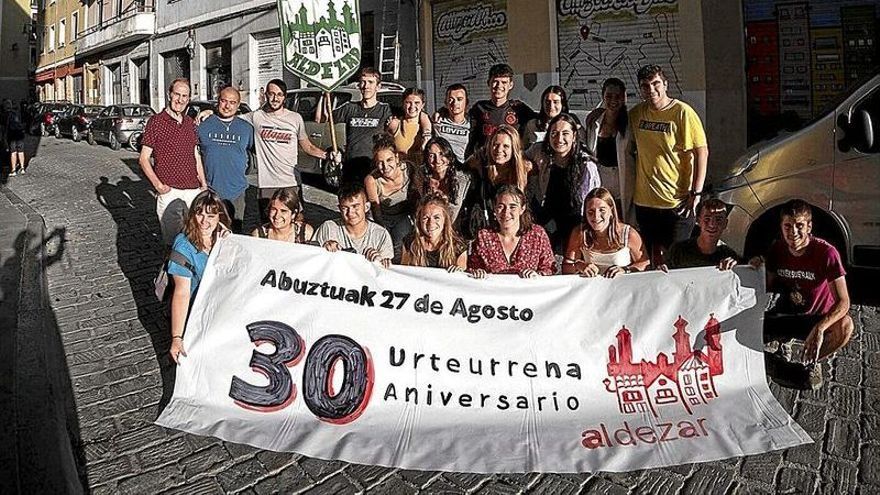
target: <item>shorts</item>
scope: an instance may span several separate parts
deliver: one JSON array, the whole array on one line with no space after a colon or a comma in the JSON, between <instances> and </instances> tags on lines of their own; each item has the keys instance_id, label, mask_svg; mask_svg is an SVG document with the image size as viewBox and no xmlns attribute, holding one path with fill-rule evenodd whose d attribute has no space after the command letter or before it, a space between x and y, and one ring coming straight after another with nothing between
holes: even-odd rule
<instances>
[{"instance_id":1,"label":"shorts","mask_svg":"<svg viewBox=\"0 0 880 495\"><path fill-rule=\"evenodd\" d=\"M661 209L636 205L636 217L640 233L646 244L650 246L658 245L667 248L676 242L690 239L695 223L695 216L684 217L676 213L675 209Z\"/></svg>"},{"instance_id":2,"label":"shorts","mask_svg":"<svg viewBox=\"0 0 880 495\"><path fill-rule=\"evenodd\" d=\"M792 339L805 340L818 322L822 319L823 315L807 314L795 314L765 313L764 320L764 342L777 341L784 342Z\"/></svg>"},{"instance_id":3,"label":"shorts","mask_svg":"<svg viewBox=\"0 0 880 495\"><path fill-rule=\"evenodd\" d=\"M24 140L10 140L8 143L8 149L10 153L17 153L25 151L24 146Z\"/></svg>"}]
</instances>

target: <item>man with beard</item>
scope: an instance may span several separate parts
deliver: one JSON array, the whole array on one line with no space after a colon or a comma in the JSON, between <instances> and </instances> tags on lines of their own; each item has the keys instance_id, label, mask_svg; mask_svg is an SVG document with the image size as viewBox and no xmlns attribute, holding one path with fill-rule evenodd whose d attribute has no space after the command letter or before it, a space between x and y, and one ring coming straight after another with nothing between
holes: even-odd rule
<instances>
[{"instance_id":1,"label":"man with beard","mask_svg":"<svg viewBox=\"0 0 880 495\"><path fill-rule=\"evenodd\" d=\"M301 115L284 107L287 90L286 84L281 79L273 79L267 83L265 91L266 103L257 111L240 116L253 125L258 174L259 206L261 216L265 215L265 211L272 196L278 189L289 187L296 188L300 198L304 203L300 173L297 167L299 146L309 155L322 160L340 158L313 145L307 136L304 122Z\"/></svg>"},{"instance_id":2,"label":"man with beard","mask_svg":"<svg viewBox=\"0 0 880 495\"><path fill-rule=\"evenodd\" d=\"M139 160L139 164L145 176L155 190L157 202L156 208L165 245L170 246L176 235L182 230L189 206L195 197L207 187L203 166L197 145L198 140L195 122L185 114L190 98L190 85L188 79L175 79L168 87L168 103L165 109L149 119L145 128Z\"/></svg>"}]
</instances>

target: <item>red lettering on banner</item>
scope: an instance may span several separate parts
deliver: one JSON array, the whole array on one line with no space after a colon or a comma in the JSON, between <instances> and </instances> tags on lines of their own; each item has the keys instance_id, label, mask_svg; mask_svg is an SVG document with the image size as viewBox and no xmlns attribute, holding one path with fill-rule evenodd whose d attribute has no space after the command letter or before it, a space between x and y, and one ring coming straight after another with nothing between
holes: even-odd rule
<instances>
[{"instance_id":1,"label":"red lettering on banner","mask_svg":"<svg viewBox=\"0 0 880 495\"><path fill-rule=\"evenodd\" d=\"M619 447L648 445L685 439L708 437L710 433L706 426L707 418L700 418L695 422L688 420L683 420L676 423L672 422L659 423L655 425L640 425L633 428L627 420L615 430L612 425L613 433L609 435L609 426L603 423L599 424L598 427L590 428L583 431L581 443L584 448L592 450L604 447Z\"/></svg>"}]
</instances>

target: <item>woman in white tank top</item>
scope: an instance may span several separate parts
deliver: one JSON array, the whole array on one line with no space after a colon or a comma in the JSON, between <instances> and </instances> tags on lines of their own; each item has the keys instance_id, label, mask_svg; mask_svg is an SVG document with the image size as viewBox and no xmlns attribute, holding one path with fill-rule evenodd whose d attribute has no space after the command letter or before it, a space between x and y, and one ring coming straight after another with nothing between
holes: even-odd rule
<instances>
[{"instance_id":1,"label":"woman in white tank top","mask_svg":"<svg viewBox=\"0 0 880 495\"><path fill-rule=\"evenodd\" d=\"M619 222L613 197L607 189L599 187L589 192L584 201L583 219L581 225L572 231L566 248L562 273L567 274L579 274L586 277L603 276L611 279L619 274L646 270L649 260L645 252L642 240L638 232L630 226Z\"/></svg>"}]
</instances>

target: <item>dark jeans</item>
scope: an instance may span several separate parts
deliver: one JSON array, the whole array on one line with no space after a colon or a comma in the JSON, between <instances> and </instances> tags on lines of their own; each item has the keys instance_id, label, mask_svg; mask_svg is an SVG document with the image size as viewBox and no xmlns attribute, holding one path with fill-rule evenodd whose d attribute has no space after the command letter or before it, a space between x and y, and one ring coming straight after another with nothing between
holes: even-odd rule
<instances>
[{"instance_id":1,"label":"dark jeans","mask_svg":"<svg viewBox=\"0 0 880 495\"><path fill-rule=\"evenodd\" d=\"M663 209L647 207L636 205L636 218L639 225L639 230L648 251L651 255L653 263L660 263L657 257L661 252L666 250L675 242L686 240L690 238L695 224L695 216L684 217L676 213L675 209Z\"/></svg>"},{"instance_id":2,"label":"dark jeans","mask_svg":"<svg viewBox=\"0 0 880 495\"><path fill-rule=\"evenodd\" d=\"M232 222L232 231L235 233L243 233L243 222L245 213L246 201L246 192L242 192L239 196L233 199L224 199L223 201Z\"/></svg>"}]
</instances>

